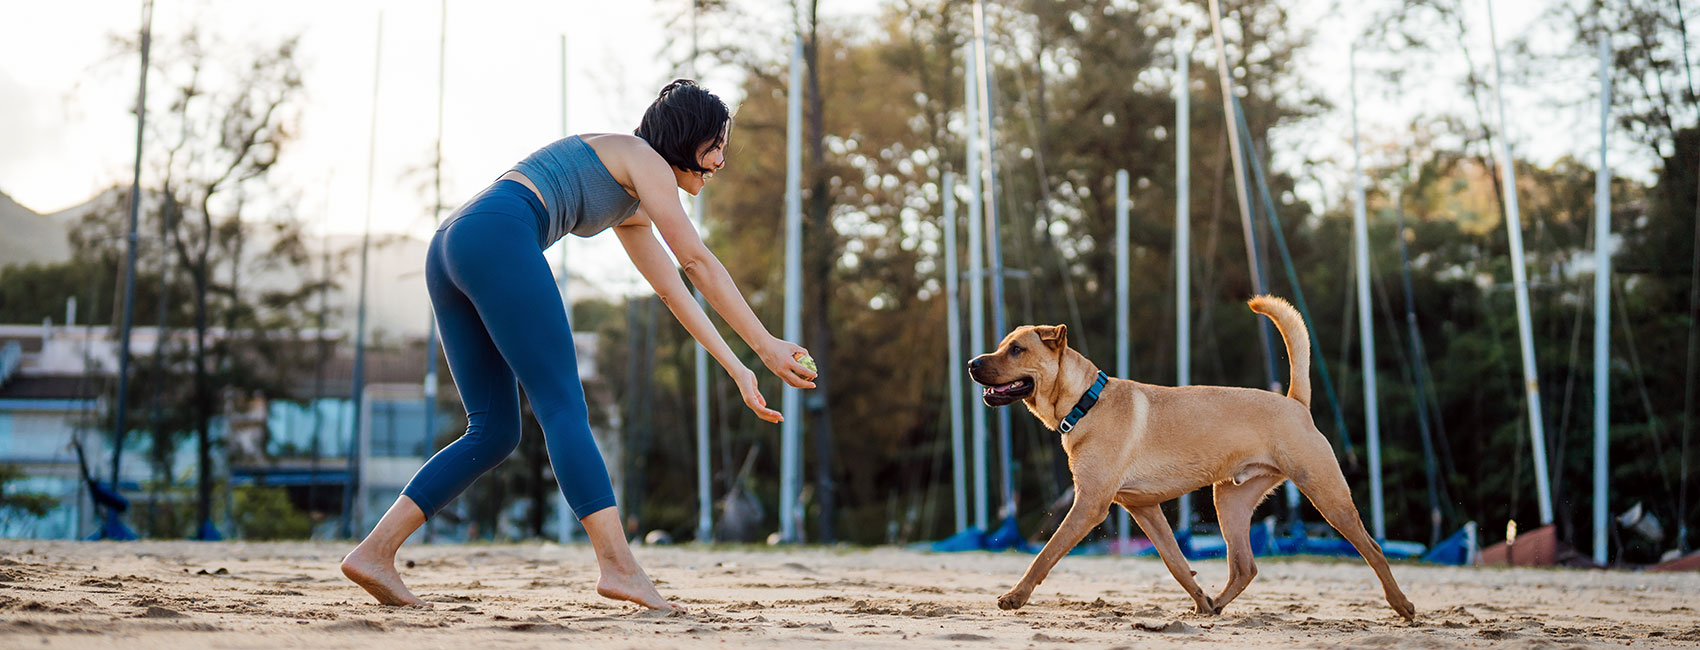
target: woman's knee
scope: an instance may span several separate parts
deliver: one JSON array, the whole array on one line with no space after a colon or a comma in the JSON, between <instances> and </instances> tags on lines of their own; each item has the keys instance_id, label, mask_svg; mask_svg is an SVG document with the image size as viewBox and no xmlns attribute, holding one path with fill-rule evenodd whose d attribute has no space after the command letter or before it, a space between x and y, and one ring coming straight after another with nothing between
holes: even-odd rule
<instances>
[{"instance_id":1,"label":"woman's knee","mask_svg":"<svg viewBox=\"0 0 1700 650\"><path fill-rule=\"evenodd\" d=\"M567 396L541 404L533 402L533 411L539 423L547 434L570 428L588 428L588 407L581 394L575 398Z\"/></svg>"},{"instance_id":2,"label":"woman's knee","mask_svg":"<svg viewBox=\"0 0 1700 650\"><path fill-rule=\"evenodd\" d=\"M517 420L510 423L502 423L478 422L470 423L457 443L476 451L478 457L493 459L492 466L504 459L517 448L521 439L521 428Z\"/></svg>"}]
</instances>

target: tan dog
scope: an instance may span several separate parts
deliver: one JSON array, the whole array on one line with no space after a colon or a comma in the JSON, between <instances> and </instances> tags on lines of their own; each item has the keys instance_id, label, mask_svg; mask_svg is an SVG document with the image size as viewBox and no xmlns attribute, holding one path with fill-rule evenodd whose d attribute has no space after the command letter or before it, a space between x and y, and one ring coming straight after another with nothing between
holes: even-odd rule
<instances>
[{"instance_id":1,"label":"tan dog","mask_svg":"<svg viewBox=\"0 0 1700 650\"><path fill-rule=\"evenodd\" d=\"M1108 515L1112 503L1124 506L1152 542L1171 573L1194 600L1198 613L1219 614L1257 575L1249 540L1250 517L1258 504L1283 481L1291 479L1336 530L1348 539L1376 572L1390 607L1408 620L1414 620L1415 608L1396 584L1381 550L1364 528L1330 444L1316 428L1310 414L1309 335L1303 319L1285 300L1263 295L1248 302L1251 309L1272 319L1281 331L1292 364L1288 396L1255 389L1212 386L1164 387L1111 378L1095 403L1061 439L1075 482L1075 500L1063 521L1016 586L998 600L1001 609L1021 608L1057 561ZM969 364L971 378L985 386L984 402L996 408L1021 400L1048 427L1055 431L1095 382L1099 368L1067 345L1066 326L1022 326L1006 336L996 351L976 357ZM1205 596L1182 554L1159 504L1207 485L1213 486L1218 519L1228 549L1229 580L1215 599Z\"/></svg>"}]
</instances>

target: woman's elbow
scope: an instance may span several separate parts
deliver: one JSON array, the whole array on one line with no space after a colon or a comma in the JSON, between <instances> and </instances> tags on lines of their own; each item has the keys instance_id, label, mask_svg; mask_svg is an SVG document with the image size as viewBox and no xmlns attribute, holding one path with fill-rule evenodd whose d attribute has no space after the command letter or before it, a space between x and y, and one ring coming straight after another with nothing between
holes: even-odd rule
<instances>
[{"instance_id":1,"label":"woman's elbow","mask_svg":"<svg viewBox=\"0 0 1700 650\"><path fill-rule=\"evenodd\" d=\"M678 292L667 289L658 289L655 294L665 308L672 310L679 305L679 299Z\"/></svg>"},{"instance_id":2,"label":"woman's elbow","mask_svg":"<svg viewBox=\"0 0 1700 650\"><path fill-rule=\"evenodd\" d=\"M704 253L699 255L684 257L679 260L680 266L686 276L694 283L700 283L707 279L712 270L717 267L716 261L710 253Z\"/></svg>"}]
</instances>

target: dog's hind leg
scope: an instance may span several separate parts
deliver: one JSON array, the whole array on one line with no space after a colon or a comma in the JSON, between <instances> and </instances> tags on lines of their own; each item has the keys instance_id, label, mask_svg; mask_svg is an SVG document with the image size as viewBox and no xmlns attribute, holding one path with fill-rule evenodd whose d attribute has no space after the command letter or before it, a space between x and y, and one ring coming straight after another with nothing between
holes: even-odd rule
<instances>
[{"instance_id":1,"label":"dog's hind leg","mask_svg":"<svg viewBox=\"0 0 1700 650\"><path fill-rule=\"evenodd\" d=\"M1214 614L1219 611L1198 585L1166 519L1159 504L1133 505L1122 502L1147 537L1151 541L1174 578L1195 601L1197 613Z\"/></svg>"},{"instance_id":2,"label":"dog's hind leg","mask_svg":"<svg viewBox=\"0 0 1700 650\"><path fill-rule=\"evenodd\" d=\"M1415 621L1415 608L1396 583L1381 548L1366 531L1350 495L1350 491L1337 462L1319 432L1314 438L1321 448L1315 453L1305 455L1306 459L1318 459L1303 466L1286 468L1290 478L1332 526L1350 541L1376 574L1382 584L1387 602L1396 612L1409 621Z\"/></svg>"},{"instance_id":3,"label":"dog's hind leg","mask_svg":"<svg viewBox=\"0 0 1700 650\"><path fill-rule=\"evenodd\" d=\"M1255 578L1257 571L1249 539L1249 532L1251 517L1256 508L1272 489L1285 480L1283 475L1258 475L1241 484L1225 481L1215 484L1213 489L1218 521L1226 544L1229 573L1227 583L1221 593L1213 601L1218 614Z\"/></svg>"},{"instance_id":4,"label":"dog's hind leg","mask_svg":"<svg viewBox=\"0 0 1700 650\"><path fill-rule=\"evenodd\" d=\"M1110 509L1112 493L1105 490L1084 489L1077 483L1075 500L1061 524L1031 564L1019 583L997 601L1000 609L1010 610L1022 607L1028 600L1034 588L1044 580L1053 566L1100 522L1104 519Z\"/></svg>"}]
</instances>

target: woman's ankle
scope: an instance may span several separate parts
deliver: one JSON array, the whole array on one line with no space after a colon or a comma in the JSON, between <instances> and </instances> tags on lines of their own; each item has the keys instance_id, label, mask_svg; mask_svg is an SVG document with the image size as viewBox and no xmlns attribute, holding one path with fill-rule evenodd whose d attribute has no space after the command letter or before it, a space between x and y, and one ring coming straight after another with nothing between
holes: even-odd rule
<instances>
[{"instance_id":1,"label":"woman's ankle","mask_svg":"<svg viewBox=\"0 0 1700 650\"><path fill-rule=\"evenodd\" d=\"M603 557L599 555L598 562L600 572L605 575L624 575L643 574L643 569L628 552L622 557Z\"/></svg>"}]
</instances>

